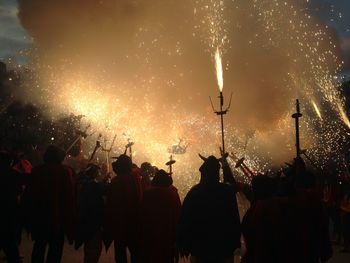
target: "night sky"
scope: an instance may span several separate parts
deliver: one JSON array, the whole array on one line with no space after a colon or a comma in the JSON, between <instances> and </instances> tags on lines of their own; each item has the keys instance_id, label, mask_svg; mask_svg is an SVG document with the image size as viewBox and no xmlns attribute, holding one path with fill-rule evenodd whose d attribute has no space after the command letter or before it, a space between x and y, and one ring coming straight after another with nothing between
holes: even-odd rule
<instances>
[{"instance_id":1,"label":"night sky","mask_svg":"<svg viewBox=\"0 0 350 263\"><path fill-rule=\"evenodd\" d=\"M310 4L310 12L324 23L335 29L339 37L339 44L343 51L343 59L345 62L345 71L350 71L350 11L350 0L309 0ZM19 55L19 51L31 46L31 41L22 28L17 17L17 0L0 0L0 59L5 60L3 59L13 58L22 63L26 61L24 57Z\"/></svg>"}]
</instances>

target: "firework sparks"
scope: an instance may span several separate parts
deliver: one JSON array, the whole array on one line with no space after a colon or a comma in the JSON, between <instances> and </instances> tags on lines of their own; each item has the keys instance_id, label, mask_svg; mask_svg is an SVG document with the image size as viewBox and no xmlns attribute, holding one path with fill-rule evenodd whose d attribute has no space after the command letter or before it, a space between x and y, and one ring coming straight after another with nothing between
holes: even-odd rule
<instances>
[{"instance_id":1,"label":"firework sparks","mask_svg":"<svg viewBox=\"0 0 350 263\"><path fill-rule=\"evenodd\" d=\"M227 151L234 150L238 157L246 157L247 164L255 171L262 171L278 163L282 163L293 155L293 143L290 135L293 130L290 109L296 94L303 101L310 101L304 107L312 110L303 114L301 139L310 154L315 156L321 161L340 149L339 142L346 140L339 129L343 121L350 129L350 122L344 111L342 94L334 87L333 77L341 67L332 38L325 28L311 19L307 9L290 0L255 0L237 1L193 0L195 12L178 0L171 3L183 13L157 7L159 0L151 10L139 10L137 6L131 6L132 20L127 15L108 18L112 26L100 21L108 13L119 14L119 10L115 12L106 12L88 21L95 21L92 26L84 20L66 28L69 32L67 39L52 39L51 43L58 42L61 46L48 48L53 54L53 65L39 64L44 84L34 82L31 94L41 94L40 102L47 101L54 114L69 112L85 115L86 122L91 123L95 132L101 132L110 139L118 133L114 154L123 152L126 139L122 134L127 133L135 142L135 162L148 161L163 168L168 158L167 148L180 138L184 138L190 145L185 155L176 156L177 166L174 179L183 193L196 183L199 164L198 152L208 155L218 151L220 132L216 120L205 106L207 96L213 89L211 84L214 80L213 67L209 57L214 59L217 83L221 92L224 84L223 71L230 73L225 75L225 90L235 82L237 91L237 100L225 126ZM256 132L247 147L243 137L248 128ZM94 140L86 145L85 152L91 151ZM327 114L321 114L319 104L327 110ZM313 110L322 121L322 130L318 121ZM77 49L72 43L78 43L82 48ZM269 98L269 106L261 96ZM83 35L79 23L85 26ZM98 10L105 10L103 2ZM167 15L176 15L171 20ZM208 56L203 56L203 48ZM221 60L225 57L224 66ZM80 18L74 17L72 22Z\"/></svg>"},{"instance_id":2,"label":"firework sparks","mask_svg":"<svg viewBox=\"0 0 350 263\"><path fill-rule=\"evenodd\" d=\"M314 100L311 100L312 105L315 111L315 112L321 121L323 121L322 115L320 110L318 106Z\"/></svg>"},{"instance_id":3,"label":"firework sparks","mask_svg":"<svg viewBox=\"0 0 350 263\"><path fill-rule=\"evenodd\" d=\"M223 78L223 74L222 61L221 54L219 49L218 47L215 53L215 66L216 70L217 82L221 93L223 90L223 84L224 86Z\"/></svg>"},{"instance_id":4,"label":"firework sparks","mask_svg":"<svg viewBox=\"0 0 350 263\"><path fill-rule=\"evenodd\" d=\"M345 111L343 106L339 103L338 102L338 107L340 116L345 125L350 129L350 121Z\"/></svg>"}]
</instances>

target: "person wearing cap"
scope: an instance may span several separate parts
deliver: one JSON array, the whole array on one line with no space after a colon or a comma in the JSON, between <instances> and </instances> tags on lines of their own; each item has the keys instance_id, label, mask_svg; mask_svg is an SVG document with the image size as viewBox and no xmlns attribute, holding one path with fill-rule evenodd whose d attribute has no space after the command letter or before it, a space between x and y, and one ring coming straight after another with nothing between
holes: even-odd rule
<instances>
[{"instance_id":1,"label":"person wearing cap","mask_svg":"<svg viewBox=\"0 0 350 263\"><path fill-rule=\"evenodd\" d=\"M115 261L119 263L127 263L127 249L130 251L132 263L137 261L137 233L138 213L142 194L140 191L141 188L140 181L135 178L132 171L132 162L129 156L125 155L120 155L115 162L112 163L113 171L117 174L111 181L107 194L105 224L105 236L104 236L106 248L107 250L112 242L114 242L115 256Z\"/></svg>"},{"instance_id":2,"label":"person wearing cap","mask_svg":"<svg viewBox=\"0 0 350 263\"><path fill-rule=\"evenodd\" d=\"M69 167L62 164L65 157L65 152L57 147L52 145L46 149L44 156L44 164L33 168L28 184L23 197L24 206L26 210L27 227L34 241L32 256L32 262L61 262L65 234L71 244L73 242L76 218L75 186L73 170ZM45 251L48 246L47 257L45 261Z\"/></svg>"},{"instance_id":3,"label":"person wearing cap","mask_svg":"<svg viewBox=\"0 0 350 263\"><path fill-rule=\"evenodd\" d=\"M181 202L176 188L172 184L172 179L169 174L163 170L159 170L156 174L152 181L152 186L144 194L141 205L140 218L140 228L141 262L146 263L152 263L173 262L176 257L175 241L176 233L176 229L181 209Z\"/></svg>"},{"instance_id":4,"label":"person wearing cap","mask_svg":"<svg viewBox=\"0 0 350 263\"><path fill-rule=\"evenodd\" d=\"M232 185L224 183L220 183L219 177L220 167L220 162L215 156L207 157L199 170L201 174L200 182L189 191L184 200L177 233L177 243L181 256L186 257L190 256L196 262L214 263L227 262L233 259L235 250L240 247L240 237L241 235L240 222L235 190Z\"/></svg>"},{"instance_id":5,"label":"person wearing cap","mask_svg":"<svg viewBox=\"0 0 350 263\"><path fill-rule=\"evenodd\" d=\"M84 243L84 263L97 263L100 257L102 249L102 233L104 210L104 201L103 197L104 195L102 183L97 182L96 178L98 177L100 168L94 164L89 164L87 168L82 175L84 179L82 183L78 199L78 218L77 231L75 239L75 249L79 249Z\"/></svg>"}]
</instances>

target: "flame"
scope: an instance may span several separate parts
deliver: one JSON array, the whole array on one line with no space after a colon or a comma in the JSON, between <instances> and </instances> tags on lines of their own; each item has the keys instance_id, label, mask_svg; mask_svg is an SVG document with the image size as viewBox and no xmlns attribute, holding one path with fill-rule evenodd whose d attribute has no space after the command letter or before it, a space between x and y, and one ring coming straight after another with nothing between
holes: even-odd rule
<instances>
[{"instance_id":1,"label":"flame","mask_svg":"<svg viewBox=\"0 0 350 263\"><path fill-rule=\"evenodd\" d=\"M222 60L221 55L219 49L220 48L217 48L215 54L215 64L217 79L218 85L221 93L223 90L223 77Z\"/></svg>"},{"instance_id":2,"label":"flame","mask_svg":"<svg viewBox=\"0 0 350 263\"><path fill-rule=\"evenodd\" d=\"M339 113L342 120L346 126L350 129L350 121L342 105L341 104L341 103L336 104L338 105Z\"/></svg>"},{"instance_id":3,"label":"flame","mask_svg":"<svg viewBox=\"0 0 350 263\"><path fill-rule=\"evenodd\" d=\"M311 102L313 106L316 113L320 119L322 122L323 120L320 110L318 106L314 100L311 100Z\"/></svg>"}]
</instances>

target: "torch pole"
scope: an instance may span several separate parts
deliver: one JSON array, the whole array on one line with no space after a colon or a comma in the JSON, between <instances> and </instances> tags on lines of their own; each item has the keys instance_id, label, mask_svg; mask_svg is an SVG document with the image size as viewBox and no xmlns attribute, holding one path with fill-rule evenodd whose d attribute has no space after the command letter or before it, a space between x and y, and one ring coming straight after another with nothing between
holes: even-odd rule
<instances>
[{"instance_id":1,"label":"torch pole","mask_svg":"<svg viewBox=\"0 0 350 263\"><path fill-rule=\"evenodd\" d=\"M302 114L300 112L300 104L298 98L296 101L296 114L295 112L292 116L295 120L296 138L296 156L299 160L301 154L300 143L300 135L299 118L303 117L302 116Z\"/></svg>"},{"instance_id":2,"label":"torch pole","mask_svg":"<svg viewBox=\"0 0 350 263\"><path fill-rule=\"evenodd\" d=\"M225 153L225 147L224 130L224 114L225 114L223 110L224 100L223 94L221 90L220 93L220 109L221 125L222 141L222 150L224 155Z\"/></svg>"}]
</instances>

